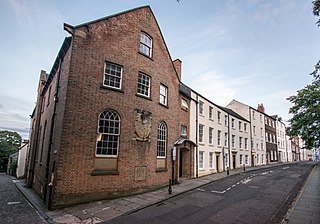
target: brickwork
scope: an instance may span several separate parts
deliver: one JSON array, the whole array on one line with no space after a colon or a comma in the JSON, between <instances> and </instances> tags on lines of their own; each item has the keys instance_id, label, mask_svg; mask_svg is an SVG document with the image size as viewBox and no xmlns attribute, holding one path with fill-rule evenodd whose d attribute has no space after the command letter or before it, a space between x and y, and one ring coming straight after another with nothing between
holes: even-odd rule
<instances>
[{"instance_id":1,"label":"brickwork","mask_svg":"<svg viewBox=\"0 0 320 224\"><path fill-rule=\"evenodd\" d=\"M54 175L51 199L53 208L103 198L121 196L153 189L167 184L171 174L171 149L174 143L179 138L181 124L188 126L188 111L181 111L181 97L179 93L179 75L176 71L155 18L149 7L143 7L74 28L70 47L62 65L59 89L59 100L57 104L52 137L53 144L50 151L49 145L51 121L54 107L53 98L58 75L55 75L44 96L46 104L41 115L39 128L47 122L45 136L42 127L39 135L40 139L37 149L37 156L35 168L35 180L34 188L45 200L49 201L48 186ZM96 156L95 155L99 113L107 109L112 109L120 115L121 125L116 175L107 174L101 175L93 175ZM134 113L136 109L152 112L151 135L150 141L145 142L134 140ZM122 87L120 91L103 87L103 82L105 62L110 62L121 66L123 70L122 77ZM165 122L167 129L166 157L163 169L159 172L157 168L157 139L158 125L161 121ZM137 95L138 75L139 71L151 77L150 99ZM152 37L152 57L148 57L139 52L140 36L141 31ZM167 97L168 102L166 107L159 103L159 92L160 84L165 85L168 89ZM135 167L146 167L146 175L144 180L135 180ZM51 89L49 105L47 101L50 85ZM40 165L40 156L42 152L42 160Z\"/></svg>"}]
</instances>

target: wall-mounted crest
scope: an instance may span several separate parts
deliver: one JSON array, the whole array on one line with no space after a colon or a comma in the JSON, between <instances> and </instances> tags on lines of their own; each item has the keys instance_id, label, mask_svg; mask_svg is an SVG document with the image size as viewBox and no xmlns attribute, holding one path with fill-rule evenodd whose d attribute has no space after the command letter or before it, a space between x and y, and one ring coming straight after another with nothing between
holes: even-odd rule
<instances>
[{"instance_id":1,"label":"wall-mounted crest","mask_svg":"<svg viewBox=\"0 0 320 224\"><path fill-rule=\"evenodd\" d=\"M150 112L137 109L135 111L135 138L133 139L140 141L150 141L151 137L151 129L152 113Z\"/></svg>"}]
</instances>

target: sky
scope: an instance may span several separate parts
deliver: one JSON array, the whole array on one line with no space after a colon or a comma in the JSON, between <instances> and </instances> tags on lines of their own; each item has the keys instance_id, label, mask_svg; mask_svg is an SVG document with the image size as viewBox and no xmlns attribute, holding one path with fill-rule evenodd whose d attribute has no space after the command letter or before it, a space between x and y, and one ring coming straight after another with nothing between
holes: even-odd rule
<instances>
[{"instance_id":1,"label":"sky","mask_svg":"<svg viewBox=\"0 0 320 224\"><path fill-rule=\"evenodd\" d=\"M226 106L233 98L256 109L258 104L263 103L267 114L281 116L285 122L293 116L288 111L292 105L286 98L297 93L296 91L311 83L313 77L309 76L320 57L320 28L315 24L317 19L312 13L312 0L178 0L102 0L0 0L0 59L1 63L0 78L0 130L15 131L27 139L30 126L30 116L35 106L40 71L44 70L49 73L64 39L69 34L63 30L63 22L74 26L100 18L141 6L150 5L157 20L173 60L179 58L182 62L182 82L218 105Z\"/></svg>"}]
</instances>

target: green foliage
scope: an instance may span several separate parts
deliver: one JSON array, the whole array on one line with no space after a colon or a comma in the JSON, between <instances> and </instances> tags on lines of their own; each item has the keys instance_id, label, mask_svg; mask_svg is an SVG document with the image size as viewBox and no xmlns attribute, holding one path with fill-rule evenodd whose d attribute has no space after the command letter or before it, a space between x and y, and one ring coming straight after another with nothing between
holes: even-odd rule
<instances>
[{"instance_id":1,"label":"green foliage","mask_svg":"<svg viewBox=\"0 0 320 224\"><path fill-rule=\"evenodd\" d=\"M315 69L311 74L314 78L314 79L313 83L319 85L320 85L320 61L317 61L319 62L315 65ZM313 14L318 17L320 17L320 0L316 0L312 2L313 4ZM320 25L320 19L317 19L319 20L315 23L317 23L319 27Z\"/></svg>"},{"instance_id":2,"label":"green foliage","mask_svg":"<svg viewBox=\"0 0 320 224\"><path fill-rule=\"evenodd\" d=\"M13 153L18 151L19 147L20 147L22 138L21 137L18 133L9 131L0 131L0 171L5 171L7 166L8 160L9 155Z\"/></svg>"},{"instance_id":3,"label":"green foliage","mask_svg":"<svg viewBox=\"0 0 320 224\"><path fill-rule=\"evenodd\" d=\"M295 105L290 108L289 113L293 114L293 118L290 120L291 124L290 133L288 133L292 136L301 136L306 142L306 146L310 149L316 145L319 145L320 141L320 86L316 84L306 86L304 89L299 90L297 95L288 98L289 101Z\"/></svg>"}]
</instances>

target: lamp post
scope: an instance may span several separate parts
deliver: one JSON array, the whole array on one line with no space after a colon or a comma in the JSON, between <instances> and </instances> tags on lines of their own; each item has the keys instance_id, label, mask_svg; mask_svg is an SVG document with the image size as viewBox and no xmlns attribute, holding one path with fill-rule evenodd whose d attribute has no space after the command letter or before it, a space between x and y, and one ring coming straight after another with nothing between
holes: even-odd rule
<instances>
[{"instance_id":1,"label":"lamp post","mask_svg":"<svg viewBox=\"0 0 320 224\"><path fill-rule=\"evenodd\" d=\"M169 187L168 191L170 195L172 192L172 186L174 183L174 165L176 158L176 147L173 147L172 150L172 154L171 152L172 156L171 160L172 164L172 177L173 178L169 179Z\"/></svg>"}]
</instances>

